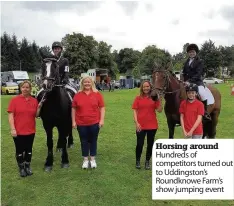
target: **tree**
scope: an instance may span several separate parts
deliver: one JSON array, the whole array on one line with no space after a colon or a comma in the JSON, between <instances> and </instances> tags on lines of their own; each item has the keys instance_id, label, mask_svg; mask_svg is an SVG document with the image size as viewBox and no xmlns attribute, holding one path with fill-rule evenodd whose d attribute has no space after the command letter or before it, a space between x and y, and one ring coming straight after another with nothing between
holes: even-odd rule
<instances>
[{"instance_id":1,"label":"tree","mask_svg":"<svg viewBox=\"0 0 234 206\"><path fill-rule=\"evenodd\" d=\"M98 67L103 68L110 69L112 65L113 59L112 54L111 56L111 51L110 51L112 46L107 44L107 43L102 41L98 43L98 59L97 63Z\"/></svg>"},{"instance_id":2,"label":"tree","mask_svg":"<svg viewBox=\"0 0 234 206\"><path fill-rule=\"evenodd\" d=\"M18 69L16 70L20 69L20 65L19 50L19 44L17 38L15 34L13 34L12 39L10 45L10 58L12 66L12 67L14 70Z\"/></svg>"},{"instance_id":3,"label":"tree","mask_svg":"<svg viewBox=\"0 0 234 206\"><path fill-rule=\"evenodd\" d=\"M12 69L11 62L10 46L11 42L11 37L5 32L4 32L2 37L1 35L1 70L3 71L7 71Z\"/></svg>"},{"instance_id":4,"label":"tree","mask_svg":"<svg viewBox=\"0 0 234 206\"><path fill-rule=\"evenodd\" d=\"M70 72L73 74L80 74L84 72L88 72L86 71L91 68L95 68L98 58L98 54L97 50L98 42L91 36L84 36L83 34L79 33L75 33L71 34L67 34L62 40L62 43L65 51L63 55L69 59L70 67Z\"/></svg>"},{"instance_id":5,"label":"tree","mask_svg":"<svg viewBox=\"0 0 234 206\"><path fill-rule=\"evenodd\" d=\"M207 73L208 73L209 70L213 70L215 72L213 73L218 73L218 69L221 65L221 61L222 57L221 53L217 47L216 48L215 43L210 40L209 41L205 41L205 42L206 43L202 44L201 49L199 55L204 62L204 66Z\"/></svg>"},{"instance_id":6,"label":"tree","mask_svg":"<svg viewBox=\"0 0 234 206\"><path fill-rule=\"evenodd\" d=\"M131 48L125 48L120 50L117 58L117 62L120 73L126 73L127 75L131 75L132 71L137 64L141 54L139 51L134 50Z\"/></svg>"},{"instance_id":7,"label":"tree","mask_svg":"<svg viewBox=\"0 0 234 206\"><path fill-rule=\"evenodd\" d=\"M160 66L165 67L168 62L171 61L171 55L167 52L158 48L154 45L150 45L152 46L148 46L143 50L140 58L137 65L142 75L151 75L153 71L155 63Z\"/></svg>"}]
</instances>

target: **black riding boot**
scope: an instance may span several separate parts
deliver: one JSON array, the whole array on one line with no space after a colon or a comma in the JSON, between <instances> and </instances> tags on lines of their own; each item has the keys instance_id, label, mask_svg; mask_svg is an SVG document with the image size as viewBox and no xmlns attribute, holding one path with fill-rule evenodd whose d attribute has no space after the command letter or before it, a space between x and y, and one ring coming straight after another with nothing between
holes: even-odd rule
<instances>
[{"instance_id":1,"label":"black riding boot","mask_svg":"<svg viewBox=\"0 0 234 206\"><path fill-rule=\"evenodd\" d=\"M30 167L30 162L25 162L25 171L29 177L30 176L33 174L33 173Z\"/></svg>"},{"instance_id":2,"label":"black riding boot","mask_svg":"<svg viewBox=\"0 0 234 206\"><path fill-rule=\"evenodd\" d=\"M18 163L19 171L21 177L26 177L27 175L25 171L25 167L24 163Z\"/></svg>"},{"instance_id":3,"label":"black riding boot","mask_svg":"<svg viewBox=\"0 0 234 206\"><path fill-rule=\"evenodd\" d=\"M19 172L21 177L26 177L27 175L25 171L25 168L23 160L23 154L16 154L16 160L19 168Z\"/></svg>"},{"instance_id":4,"label":"black riding boot","mask_svg":"<svg viewBox=\"0 0 234 206\"><path fill-rule=\"evenodd\" d=\"M148 160L146 160L145 163L145 169L148 170L150 169L150 164Z\"/></svg>"},{"instance_id":5,"label":"black riding boot","mask_svg":"<svg viewBox=\"0 0 234 206\"><path fill-rule=\"evenodd\" d=\"M136 163L136 168L139 169L141 168L140 164L140 160L137 160Z\"/></svg>"},{"instance_id":6,"label":"black riding boot","mask_svg":"<svg viewBox=\"0 0 234 206\"><path fill-rule=\"evenodd\" d=\"M211 120L211 116L208 114L207 109L207 100L201 102L204 104L205 113L203 117L204 120Z\"/></svg>"}]
</instances>

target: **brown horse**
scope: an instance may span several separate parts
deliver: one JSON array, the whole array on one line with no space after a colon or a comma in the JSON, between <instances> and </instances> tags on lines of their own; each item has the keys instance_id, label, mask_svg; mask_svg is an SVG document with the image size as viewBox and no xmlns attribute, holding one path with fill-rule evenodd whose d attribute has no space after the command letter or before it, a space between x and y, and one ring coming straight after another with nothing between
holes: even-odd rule
<instances>
[{"instance_id":1,"label":"brown horse","mask_svg":"<svg viewBox=\"0 0 234 206\"><path fill-rule=\"evenodd\" d=\"M180 102L184 99L186 99L186 95L184 83L178 80L167 65L166 69L165 69L161 67L156 67L153 72L152 76L153 82L153 87L151 93L151 98L155 101L160 98L164 97L165 103L164 110L167 118L167 122L169 131L169 139L174 139L174 132L175 126L180 126L180 117L179 110ZM207 110L211 117L211 121L203 121L203 138L214 139L216 135L216 128L221 108L221 95L219 91L214 87L207 85L214 97L215 101L214 105L209 105Z\"/></svg>"}]
</instances>

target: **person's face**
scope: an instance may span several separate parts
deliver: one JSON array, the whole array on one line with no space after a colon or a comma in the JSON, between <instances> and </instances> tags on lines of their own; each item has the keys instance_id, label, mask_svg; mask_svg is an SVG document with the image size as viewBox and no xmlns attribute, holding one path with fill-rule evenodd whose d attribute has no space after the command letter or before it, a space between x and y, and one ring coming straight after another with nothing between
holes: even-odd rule
<instances>
[{"instance_id":1,"label":"person's face","mask_svg":"<svg viewBox=\"0 0 234 206\"><path fill-rule=\"evenodd\" d=\"M92 83L90 79L88 78L86 78L83 82L84 89L86 90L90 90L92 85Z\"/></svg>"},{"instance_id":2,"label":"person's face","mask_svg":"<svg viewBox=\"0 0 234 206\"><path fill-rule=\"evenodd\" d=\"M59 47L54 47L53 50L54 55L57 56L58 56L58 54L63 50Z\"/></svg>"},{"instance_id":3,"label":"person's face","mask_svg":"<svg viewBox=\"0 0 234 206\"><path fill-rule=\"evenodd\" d=\"M194 100L196 97L196 92L194 91L188 91L187 94L188 99L190 100Z\"/></svg>"},{"instance_id":4,"label":"person's face","mask_svg":"<svg viewBox=\"0 0 234 206\"><path fill-rule=\"evenodd\" d=\"M22 95L27 96L29 96L31 92L31 88L29 84L28 83L24 83L21 88Z\"/></svg>"},{"instance_id":5,"label":"person's face","mask_svg":"<svg viewBox=\"0 0 234 206\"><path fill-rule=\"evenodd\" d=\"M188 53L188 54L190 58L194 58L196 55L196 51L194 50L190 50Z\"/></svg>"},{"instance_id":6,"label":"person's face","mask_svg":"<svg viewBox=\"0 0 234 206\"><path fill-rule=\"evenodd\" d=\"M149 94L151 87L150 89L150 84L147 82L146 81L143 85L143 93L145 94Z\"/></svg>"}]
</instances>

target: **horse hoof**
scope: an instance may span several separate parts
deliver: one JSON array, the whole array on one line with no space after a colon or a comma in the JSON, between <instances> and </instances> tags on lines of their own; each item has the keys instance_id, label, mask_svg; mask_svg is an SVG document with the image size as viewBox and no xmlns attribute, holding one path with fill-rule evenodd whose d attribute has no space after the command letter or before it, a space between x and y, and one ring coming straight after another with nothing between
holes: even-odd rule
<instances>
[{"instance_id":1,"label":"horse hoof","mask_svg":"<svg viewBox=\"0 0 234 206\"><path fill-rule=\"evenodd\" d=\"M70 144L69 143L68 148L73 148L74 146L74 144Z\"/></svg>"},{"instance_id":2,"label":"horse hoof","mask_svg":"<svg viewBox=\"0 0 234 206\"><path fill-rule=\"evenodd\" d=\"M69 164L67 163L63 163L65 164L61 164L61 168L69 168Z\"/></svg>"},{"instance_id":3,"label":"horse hoof","mask_svg":"<svg viewBox=\"0 0 234 206\"><path fill-rule=\"evenodd\" d=\"M58 152L62 152L62 148L57 148L56 152L57 151Z\"/></svg>"},{"instance_id":4,"label":"horse hoof","mask_svg":"<svg viewBox=\"0 0 234 206\"><path fill-rule=\"evenodd\" d=\"M51 172L52 168L52 166L45 166L45 169L44 167L45 172Z\"/></svg>"}]
</instances>

